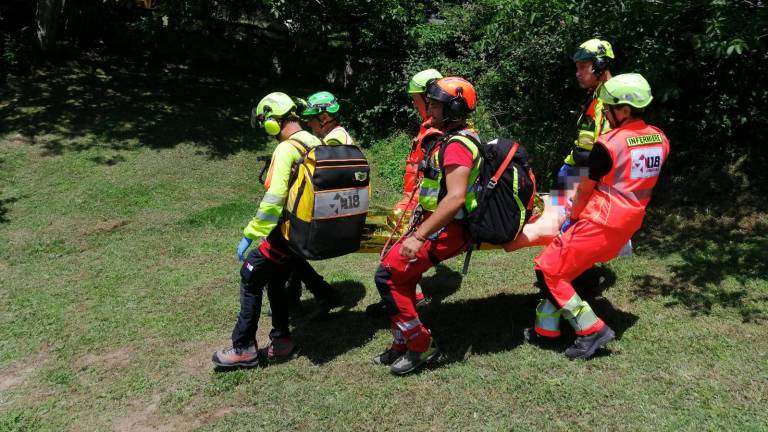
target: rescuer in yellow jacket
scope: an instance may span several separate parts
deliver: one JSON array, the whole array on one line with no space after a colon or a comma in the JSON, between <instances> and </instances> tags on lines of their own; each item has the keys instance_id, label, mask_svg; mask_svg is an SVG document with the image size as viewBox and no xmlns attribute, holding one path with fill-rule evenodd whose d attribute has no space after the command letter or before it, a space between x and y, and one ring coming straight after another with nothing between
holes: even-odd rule
<instances>
[{"instance_id":1,"label":"rescuer in yellow jacket","mask_svg":"<svg viewBox=\"0 0 768 432\"><path fill-rule=\"evenodd\" d=\"M315 136L319 137L325 145L354 145L353 139L341 125L339 119L340 104L334 95L326 91L322 91L313 94L308 97L303 108L301 115ZM301 302L302 282L314 296L319 306L310 313L310 318L315 319L326 315L331 309L342 305L341 297L309 264L305 259L296 263L295 270L288 279L287 287L291 309L291 315L294 316L302 314Z\"/></svg>"},{"instance_id":2,"label":"rescuer in yellow jacket","mask_svg":"<svg viewBox=\"0 0 768 432\"><path fill-rule=\"evenodd\" d=\"M576 77L580 87L587 91L587 98L582 107L577 122L578 135L573 144L571 151L564 160L564 164L558 175L560 181L565 182L564 176L579 177L579 167L586 167L587 160L597 138L610 130L610 126L603 114L603 105L597 96L600 87L612 77L610 66L615 56L611 45L607 40L591 39L581 44L572 57L576 67ZM578 180L574 178L570 183L578 183Z\"/></svg>"},{"instance_id":3,"label":"rescuer in yellow jacket","mask_svg":"<svg viewBox=\"0 0 768 432\"><path fill-rule=\"evenodd\" d=\"M213 353L212 362L221 367L245 367L257 365L259 355L270 361L290 360L298 355L298 347L290 336L289 325L288 299L285 287L286 280L298 263L304 261L293 252L280 231L281 218L288 191L292 168L302 155L299 149L315 147L322 144L320 140L302 128L297 105L293 99L284 93L276 92L265 96L255 108L253 118L267 134L276 138L279 142L273 153L265 185L266 190L255 216L243 231L243 237L237 249L238 257L244 261L240 271L240 312L232 333L232 347ZM264 349L258 350L255 338L262 300L263 290L266 286L272 312L272 329L269 336L270 342ZM246 256L246 251L254 240L260 240L259 245Z\"/></svg>"}]
</instances>

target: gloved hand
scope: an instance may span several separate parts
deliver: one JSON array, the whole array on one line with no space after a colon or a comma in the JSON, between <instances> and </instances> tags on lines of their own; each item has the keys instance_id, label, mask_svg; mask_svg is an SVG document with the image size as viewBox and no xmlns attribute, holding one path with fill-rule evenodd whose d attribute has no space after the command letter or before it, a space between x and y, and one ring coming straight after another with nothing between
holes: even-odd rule
<instances>
[{"instance_id":1,"label":"gloved hand","mask_svg":"<svg viewBox=\"0 0 768 432\"><path fill-rule=\"evenodd\" d=\"M245 253L247 249L248 249L252 242L252 240L246 237L243 237L240 241L240 242L237 248L237 254L239 258L240 261L243 261L245 257Z\"/></svg>"}]
</instances>

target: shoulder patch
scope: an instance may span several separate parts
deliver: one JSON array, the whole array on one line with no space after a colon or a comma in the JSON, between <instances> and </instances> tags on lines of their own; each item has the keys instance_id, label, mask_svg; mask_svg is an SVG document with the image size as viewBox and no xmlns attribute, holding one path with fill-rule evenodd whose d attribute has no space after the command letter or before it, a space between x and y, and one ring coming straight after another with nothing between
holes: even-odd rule
<instances>
[{"instance_id":1,"label":"shoulder patch","mask_svg":"<svg viewBox=\"0 0 768 432\"><path fill-rule=\"evenodd\" d=\"M630 137L626 139L627 145L630 147L663 143L662 139L661 134L655 133L657 134L652 134Z\"/></svg>"}]
</instances>

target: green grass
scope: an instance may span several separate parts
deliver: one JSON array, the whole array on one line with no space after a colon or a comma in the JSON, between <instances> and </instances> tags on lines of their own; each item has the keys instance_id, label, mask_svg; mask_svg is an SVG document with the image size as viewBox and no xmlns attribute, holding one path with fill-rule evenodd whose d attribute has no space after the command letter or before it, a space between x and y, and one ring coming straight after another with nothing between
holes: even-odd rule
<instances>
[{"instance_id":1,"label":"green grass","mask_svg":"<svg viewBox=\"0 0 768 432\"><path fill-rule=\"evenodd\" d=\"M376 255L358 254L316 263L316 268L343 291L348 305L320 323L297 322L294 333L303 346L304 356L288 364L224 373L215 372L209 360L212 351L226 345L238 309L236 247L242 227L252 215L262 191L255 180L255 156L264 153L263 143L251 146L252 132L238 129L246 119L213 115L248 101L219 95L215 83L242 90L248 85L205 79L165 77L167 89L138 70L104 66L100 80L75 70L17 84L15 95L0 104L6 120L0 127L0 375L0 430L388 430L561 430L768 430L768 292L765 236L768 219L764 213L734 216L670 208L649 215L649 229L636 237L637 255L606 265L617 281L593 306L621 336L605 355L588 362L568 362L561 353L523 344L521 330L532 322L537 293L531 286L533 249L510 254L494 251L475 253L468 277L460 278L461 257L428 273L422 285L434 301L423 314L445 353L436 365L413 376L398 379L368 361L390 342L386 323L366 319L363 309L379 298L373 283ZM369 148L380 178L377 205L394 201L395 173L407 150L407 137L397 136ZM78 89L77 100L97 100L107 84L120 103L141 100L123 110L118 103L70 108L60 87ZM221 134L219 143L188 120L197 119ZM258 338L264 342L270 319L263 314ZM119 131L98 122L97 117L125 127Z\"/></svg>"}]
</instances>

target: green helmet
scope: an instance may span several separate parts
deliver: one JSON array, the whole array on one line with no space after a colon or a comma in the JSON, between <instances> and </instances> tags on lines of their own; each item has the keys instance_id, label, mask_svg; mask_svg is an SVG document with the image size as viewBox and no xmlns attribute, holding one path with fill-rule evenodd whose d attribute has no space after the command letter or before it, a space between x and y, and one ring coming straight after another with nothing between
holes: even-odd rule
<instances>
[{"instance_id":1,"label":"green helmet","mask_svg":"<svg viewBox=\"0 0 768 432\"><path fill-rule=\"evenodd\" d=\"M313 116L321 114L323 111L332 114L339 112L340 106L335 96L329 92L325 91L321 91L313 94L308 97L305 110L302 112L302 116Z\"/></svg>"},{"instance_id":2,"label":"green helmet","mask_svg":"<svg viewBox=\"0 0 768 432\"><path fill-rule=\"evenodd\" d=\"M251 124L255 127L258 123L258 126L264 128L269 135L277 135L281 129L278 120L291 113L295 113L297 107L293 99L285 93L279 92L273 92L261 99L256 108L252 109L251 120Z\"/></svg>"},{"instance_id":3,"label":"green helmet","mask_svg":"<svg viewBox=\"0 0 768 432\"><path fill-rule=\"evenodd\" d=\"M407 90L409 94L417 94L426 92L427 84L429 81L443 78L441 73L434 69L427 69L415 74L409 82Z\"/></svg>"},{"instance_id":4,"label":"green helmet","mask_svg":"<svg viewBox=\"0 0 768 432\"><path fill-rule=\"evenodd\" d=\"M650 85L642 75L635 73L628 73L615 76L603 84L599 90L598 97L605 105L621 105L626 104L638 109L646 108L653 100Z\"/></svg>"}]
</instances>

